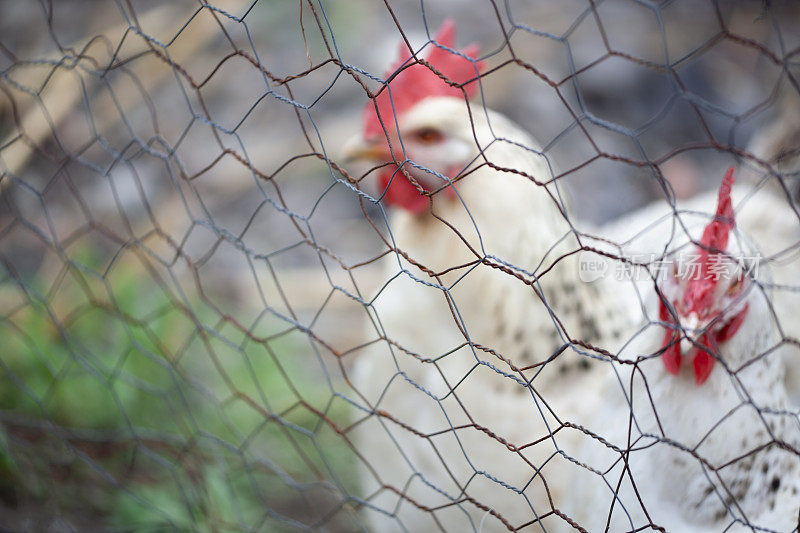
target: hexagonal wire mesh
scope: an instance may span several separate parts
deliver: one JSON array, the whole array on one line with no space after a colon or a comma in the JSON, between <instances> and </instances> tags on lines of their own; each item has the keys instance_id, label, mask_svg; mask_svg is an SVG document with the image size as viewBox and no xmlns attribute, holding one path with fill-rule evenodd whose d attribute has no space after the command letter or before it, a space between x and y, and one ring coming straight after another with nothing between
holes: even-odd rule
<instances>
[{"instance_id":1,"label":"hexagonal wire mesh","mask_svg":"<svg viewBox=\"0 0 800 533\"><path fill-rule=\"evenodd\" d=\"M87 2L81 1L0 2L0 430L0 523L14 530L82 529L524 531L797 531L799 508L796 297L800 230L794 201L800 144L800 8L792 2L569 1L365 2L203 0ZM736 165L735 229L723 208L714 228L731 237L703 237L725 168ZM729 269L709 285L710 316L682 295L707 294L681 268L728 256ZM378 111L377 135L362 134L362 119ZM437 29L448 16L458 26L459 40ZM459 63L469 74L453 80L445 62ZM479 43L484 51L462 48L463 40ZM405 61L393 63L398 42Z\"/></svg>"}]
</instances>

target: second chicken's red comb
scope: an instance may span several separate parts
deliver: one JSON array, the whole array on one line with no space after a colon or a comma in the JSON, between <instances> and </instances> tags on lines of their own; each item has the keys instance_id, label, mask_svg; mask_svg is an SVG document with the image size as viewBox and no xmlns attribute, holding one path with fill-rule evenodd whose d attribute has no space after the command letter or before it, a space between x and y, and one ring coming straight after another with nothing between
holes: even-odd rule
<instances>
[{"instance_id":1,"label":"second chicken's red comb","mask_svg":"<svg viewBox=\"0 0 800 533\"><path fill-rule=\"evenodd\" d=\"M719 189L717 208L714 218L705 228L700 243L698 261L700 267L697 273L697 279L689 280L684 299L684 305L687 310L699 312L711 304L714 289L717 284L717 278L711 275L712 262L711 257L726 252L730 232L735 224L731 198L731 192L734 181L734 168L730 166Z\"/></svg>"}]
</instances>

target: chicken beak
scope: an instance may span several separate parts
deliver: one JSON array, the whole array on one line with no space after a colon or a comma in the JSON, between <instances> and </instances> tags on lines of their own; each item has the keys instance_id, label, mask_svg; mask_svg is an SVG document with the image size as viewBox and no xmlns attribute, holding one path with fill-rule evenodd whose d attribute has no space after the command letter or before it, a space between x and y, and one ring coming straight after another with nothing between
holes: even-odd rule
<instances>
[{"instance_id":1,"label":"chicken beak","mask_svg":"<svg viewBox=\"0 0 800 533\"><path fill-rule=\"evenodd\" d=\"M692 313L687 317L683 318L681 322L683 329L686 333L686 338L682 340L681 347L683 351L689 351L694 345L699 344L704 332L704 328L702 323L697 314Z\"/></svg>"},{"instance_id":2,"label":"chicken beak","mask_svg":"<svg viewBox=\"0 0 800 533\"><path fill-rule=\"evenodd\" d=\"M384 139L379 137L374 139L366 140L362 136L358 135L348 140L343 147L342 151L343 163L351 163L355 161L364 160L382 161L391 160L391 155L387 144Z\"/></svg>"},{"instance_id":3,"label":"chicken beak","mask_svg":"<svg viewBox=\"0 0 800 533\"><path fill-rule=\"evenodd\" d=\"M700 337L700 320L696 314L692 313L685 319L684 324L684 328L687 332L690 337L695 340Z\"/></svg>"}]
</instances>

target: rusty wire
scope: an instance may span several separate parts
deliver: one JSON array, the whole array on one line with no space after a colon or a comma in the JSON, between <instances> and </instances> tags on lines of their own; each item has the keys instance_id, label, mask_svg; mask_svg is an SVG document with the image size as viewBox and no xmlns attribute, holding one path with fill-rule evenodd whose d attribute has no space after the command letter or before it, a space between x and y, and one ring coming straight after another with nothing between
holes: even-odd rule
<instances>
[{"instance_id":1,"label":"rusty wire","mask_svg":"<svg viewBox=\"0 0 800 533\"><path fill-rule=\"evenodd\" d=\"M40 0L21 7L0 3L0 206L0 426L3 435L0 486L1 526L35 530L61 523L69 529L154 528L278 531L300 529L348 531L369 529L368 512L396 518L398 530L408 526L384 495L427 516L430 531L449 527L442 513L455 508L486 516L464 521L476 530L587 530L550 492L545 466L562 458L606 481L611 489L645 483L623 468L633 450L659 444L685 451L730 494L722 497L733 523L748 523L737 487L729 487L698 451L662 435L631 433L624 447L578 421L561 418L541 384L548 370L573 354L631 372L619 388L632 387L644 359L623 359L582 325L577 331L564 323L544 283L559 263L583 251L633 265L603 234L581 230L564 209L560 186L581 188L580 178L606 162L644 190L644 199L663 198L675 208L675 192L663 169L681 155L710 154L756 171L791 204L797 190L796 143L773 153L754 153L745 142L787 93L797 98L800 43L790 40L772 3L740 10L733 2L703 2L713 15L712 31L687 54L659 62L652 53L616 46L604 2L584 1L561 35L537 27L536 10L493 0L486 2L491 38L477 102L491 107L491 88L512 82L544 86L566 122L541 139L551 175L531 175L523 168L502 168L481 152L463 181L484 167L522 177L545 189L566 219L580 247L532 265L517 265L474 248L454 226L452 237L471 248L470 260L440 270L394 245L390 215L368 183L381 168L358 175L337 160L338 139L346 125L330 127L340 105L356 116L348 124L356 133L362 107L387 87L382 76L352 61L331 2L301 1L277 8L265 2L201 1L161 5L118 0L93 17L87 5ZM552 315L552 351L536 360L473 341L462 322L451 279L478 268L493 269L513 279L518 291L532 291ZM436 486L423 467L407 479L410 486L418 477L439 493L435 503L421 499L405 485L381 481L388 464L403 461L404 442L417 438L447 470L454 459L440 453L441 436L481 433L530 471L529 485L543 484L546 502L527 498L526 489L477 469L456 495ZM401 273L440 292L464 341L446 353L419 353L385 333L373 299L392 282L377 266L389 258L418 269ZM407 380L457 423L436 432L421 430L362 392L352 379L354 361L376 347L437 370L450 389L442 398L400 371L391 380ZM661 77L659 87L670 92L665 104L646 102L648 119L635 128L604 117L584 78L614 60ZM513 386L518 399L550 422L546 433L520 442L473 419L463 397L470 394L469 377L483 371ZM764 95L746 109L711 101L695 83L695 71L718 66L729 83L734 75L706 57L727 45L753 58L747 83ZM417 42L429 43L445 7L387 1L361 8L416 54L408 65L425 62ZM556 446L544 464L527 453L570 431L581 434L619 456L613 465L589 464ZM471 495L470 483L487 479L518 499L523 520ZM645 10L656 23L658 42L687 20L666 18L671 3L631 2L618 10ZM381 462L365 456L359 428L371 423L394 443ZM594 59L577 61L572 42L582 24L596 30L601 48ZM475 354L475 364L454 384L446 376L447 356L460 350ZM537 41L560 48L559 71L526 58ZM280 48L288 30L296 35L300 61L281 60ZM673 130L654 148L641 139L664 124ZM577 162L558 154L568 141L584 145ZM759 38L740 32L743 17L760 28ZM799 455L793 444L773 435L771 443ZM665 529L647 517L632 529ZM623 152L608 139L621 137L634 148ZM783 331L782 343L799 347L798 340ZM364 475L378 483L373 492L364 489ZM636 427L634 409L619 415ZM269 10L286 9L277 26ZM680 132L689 117L695 122L691 133ZM598 220L617 214L598 210ZM646 517L647 501L637 500Z\"/></svg>"}]
</instances>

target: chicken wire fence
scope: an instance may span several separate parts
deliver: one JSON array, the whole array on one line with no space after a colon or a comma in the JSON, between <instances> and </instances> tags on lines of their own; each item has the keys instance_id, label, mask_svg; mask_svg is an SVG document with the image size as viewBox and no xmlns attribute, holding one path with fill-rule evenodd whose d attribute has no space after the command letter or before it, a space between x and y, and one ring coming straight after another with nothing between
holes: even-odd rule
<instances>
[{"instance_id":1,"label":"chicken wire fence","mask_svg":"<svg viewBox=\"0 0 800 533\"><path fill-rule=\"evenodd\" d=\"M556 268L581 252L633 267L614 236L597 227L653 200L667 207L717 185L729 164L754 178L747 199L767 221L772 211L757 203L758 193L769 190L790 212L797 178L800 12L797 2L493 1L443 2L75 1L12 2L0 0L0 423L0 525L11 530L366 530L453 531L670 530L649 511L667 497L642 497L643 487L660 483L626 465L635 450L670 449L677 454L667 492L701 491L709 530L783 531L783 521L754 523L753 494L763 492L765 510L797 471L797 407L764 405L739 381L740 402L719 413L699 444L640 429L632 402L613 415L630 426L622 443L602 433L609 413L581 420L581 405L613 403L586 380L591 368L606 368L621 392L632 391L640 363L622 362L621 349L598 343L606 330L623 337L607 300L573 268ZM475 89L472 110L492 109L516 121L542 144L523 148L542 157L544 175L494 164L489 150L461 180L482 169L523 178L541 190L569 224L566 236L539 227L528 233L513 211L496 213L494 223L519 247L535 250L525 264L479 247L447 256L449 242L480 242L483 221L478 213L474 239L425 207L418 238L446 259L427 263L394 237L398 222L374 177L385 167L356 169L340 157L345 138L358 135L375 96L389 93L398 42L415 54L401 68L423 63L447 79L426 56L444 48L474 66L476 80L448 80L464 107L466 81ZM480 43L479 62L436 35L447 16L458 24L459 44ZM792 266L797 217L782 227L789 236L763 262ZM703 441L745 442L722 464L704 459ZM486 269L501 277L508 292L488 295L469 278ZM688 421L711 401L676 388ZM798 346L788 324L797 318L776 314L782 347ZM604 498L587 524L580 513L599 498L586 491L597 482ZM448 227L449 241L424 240L431 223ZM792 296L792 285L766 280L763 287ZM656 219L623 223L631 237ZM595 445L610 454L601 461L579 446ZM736 417L750 406L763 426ZM726 477L731 465L744 465L744 478ZM692 482L680 476L689 463L698 469ZM773 344L756 358L771 366ZM548 243L540 255L527 238ZM412 162L392 179L409 179ZM579 292L596 304L583 310ZM742 370L720 363L734 379Z\"/></svg>"}]
</instances>

